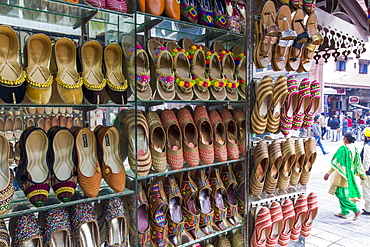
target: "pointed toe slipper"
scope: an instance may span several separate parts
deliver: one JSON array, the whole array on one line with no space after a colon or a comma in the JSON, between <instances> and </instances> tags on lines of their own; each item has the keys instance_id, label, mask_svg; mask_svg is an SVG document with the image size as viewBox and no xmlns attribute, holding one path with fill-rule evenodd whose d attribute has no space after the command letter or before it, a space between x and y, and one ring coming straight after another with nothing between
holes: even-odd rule
<instances>
[{"instance_id":1,"label":"pointed toe slipper","mask_svg":"<svg viewBox=\"0 0 370 247\"><path fill-rule=\"evenodd\" d=\"M240 158L239 152L237 134L238 128L237 130L237 125L228 109L224 109L221 113L221 117L224 123L226 132L226 144L228 156L231 160L235 160Z\"/></svg>"},{"instance_id":2,"label":"pointed toe slipper","mask_svg":"<svg viewBox=\"0 0 370 247\"><path fill-rule=\"evenodd\" d=\"M226 189L224 198L225 204L227 208L227 213L226 218L228 223L233 226L237 224L239 222L238 215L238 204L236 199L235 190L237 188L238 184L231 168L231 166L222 166L221 169L221 178L223 182L225 189Z\"/></svg>"},{"instance_id":3,"label":"pointed toe slipper","mask_svg":"<svg viewBox=\"0 0 370 247\"><path fill-rule=\"evenodd\" d=\"M227 157L226 138L226 131L225 126L219 114L216 110L213 110L209 112L209 115L212 126L213 131L214 147L214 154L217 160L221 162L227 161Z\"/></svg>"},{"instance_id":4,"label":"pointed toe slipper","mask_svg":"<svg viewBox=\"0 0 370 247\"><path fill-rule=\"evenodd\" d=\"M246 137L246 117L244 112L240 109L236 109L234 113L233 117L237 125L238 133L238 145L239 151L242 155L246 155L246 141L245 143Z\"/></svg>"},{"instance_id":5,"label":"pointed toe slipper","mask_svg":"<svg viewBox=\"0 0 370 247\"><path fill-rule=\"evenodd\" d=\"M199 154L200 158L204 164L212 164L214 161L214 149L213 130L208 114L204 106L198 105L197 105L194 111L193 117L196 124L198 130L199 140L198 142L199 146Z\"/></svg>"}]
</instances>

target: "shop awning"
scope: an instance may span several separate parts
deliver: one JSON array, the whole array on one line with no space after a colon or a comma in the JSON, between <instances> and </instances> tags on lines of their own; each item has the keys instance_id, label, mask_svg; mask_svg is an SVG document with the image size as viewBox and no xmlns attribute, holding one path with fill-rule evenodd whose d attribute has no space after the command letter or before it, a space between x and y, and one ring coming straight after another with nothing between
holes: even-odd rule
<instances>
[{"instance_id":1,"label":"shop awning","mask_svg":"<svg viewBox=\"0 0 370 247\"><path fill-rule=\"evenodd\" d=\"M370 108L369 107L365 107L365 106L359 104L351 103L350 105L358 108L367 109L369 110Z\"/></svg>"}]
</instances>

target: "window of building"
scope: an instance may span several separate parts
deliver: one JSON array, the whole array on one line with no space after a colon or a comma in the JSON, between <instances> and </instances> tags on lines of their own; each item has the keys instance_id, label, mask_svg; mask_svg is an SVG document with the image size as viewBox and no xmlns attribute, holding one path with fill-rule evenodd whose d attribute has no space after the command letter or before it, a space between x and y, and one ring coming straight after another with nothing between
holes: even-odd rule
<instances>
[{"instance_id":1,"label":"window of building","mask_svg":"<svg viewBox=\"0 0 370 247\"><path fill-rule=\"evenodd\" d=\"M359 73L362 74L368 74L368 64L366 63L360 63L359 66Z\"/></svg>"},{"instance_id":2,"label":"window of building","mask_svg":"<svg viewBox=\"0 0 370 247\"><path fill-rule=\"evenodd\" d=\"M340 60L339 59L336 63L336 71L346 71L346 61Z\"/></svg>"}]
</instances>

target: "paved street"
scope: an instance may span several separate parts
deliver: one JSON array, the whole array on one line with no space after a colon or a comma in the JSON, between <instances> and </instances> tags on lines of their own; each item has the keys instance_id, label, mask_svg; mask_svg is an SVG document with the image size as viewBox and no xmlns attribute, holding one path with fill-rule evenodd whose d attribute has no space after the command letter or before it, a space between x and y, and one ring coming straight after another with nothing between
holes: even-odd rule
<instances>
[{"instance_id":1,"label":"paved street","mask_svg":"<svg viewBox=\"0 0 370 247\"><path fill-rule=\"evenodd\" d=\"M306 246L309 247L316 246L320 247L333 246L357 247L366 246L370 246L370 216L366 215L361 215L357 221L351 221L354 215L352 212L347 219L342 219L332 215L336 212L340 212L338 199L334 196L328 194L328 189L331 182L323 180L323 176L330 167L330 161L333 155L340 145L342 145L342 139L338 142L332 142L325 140L323 142L324 147L329 154L324 156L318 146L317 149L318 156L312 170L310 182L309 181L307 192L315 191L318 196L319 208L319 212L312 229L311 234L306 240ZM356 145L361 151L363 143L357 141ZM360 209L362 210L363 206L363 200L358 203ZM359 187L360 185L359 179L358 179ZM362 191L361 187L358 188Z\"/></svg>"}]
</instances>

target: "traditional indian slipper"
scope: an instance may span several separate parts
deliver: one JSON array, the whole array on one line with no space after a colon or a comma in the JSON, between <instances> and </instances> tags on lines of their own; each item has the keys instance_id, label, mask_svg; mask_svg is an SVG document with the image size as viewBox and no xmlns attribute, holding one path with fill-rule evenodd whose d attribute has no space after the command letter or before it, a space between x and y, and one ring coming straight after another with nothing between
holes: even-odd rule
<instances>
[{"instance_id":1,"label":"traditional indian slipper","mask_svg":"<svg viewBox=\"0 0 370 247\"><path fill-rule=\"evenodd\" d=\"M227 209L227 213L226 218L229 224L234 226L235 225L239 222L238 215L238 206L235 194L235 190L238 185L238 184L232 170L231 166L221 166L221 178L223 182L224 186L226 190L224 196L224 201Z\"/></svg>"},{"instance_id":2,"label":"traditional indian slipper","mask_svg":"<svg viewBox=\"0 0 370 247\"><path fill-rule=\"evenodd\" d=\"M279 238L280 235L283 229L283 215L281 206L278 202L274 201L269 207L271 218L271 222L272 224L270 233L267 237L266 246L268 247L272 247L277 245Z\"/></svg>"},{"instance_id":3,"label":"traditional indian slipper","mask_svg":"<svg viewBox=\"0 0 370 247\"><path fill-rule=\"evenodd\" d=\"M106 90L109 97L114 103L119 104L127 104L127 93L126 91L128 87L128 83L124 75L122 70L123 58L123 52L121 47L116 43L111 43L104 48L104 65L107 85ZM123 2L122 0L118 2Z\"/></svg>"},{"instance_id":4,"label":"traditional indian slipper","mask_svg":"<svg viewBox=\"0 0 370 247\"><path fill-rule=\"evenodd\" d=\"M243 218L244 218L245 208L245 198L246 194L245 185L245 177L243 165L242 163L236 163L233 170L234 170L234 172L235 178L238 184L238 185L235 189L235 195L238 205L238 211Z\"/></svg>"},{"instance_id":5,"label":"traditional indian slipper","mask_svg":"<svg viewBox=\"0 0 370 247\"><path fill-rule=\"evenodd\" d=\"M186 20L193 23L197 23L198 21L197 3L196 1L192 0L183 0L180 2L181 6L181 19Z\"/></svg>"},{"instance_id":6,"label":"traditional indian slipper","mask_svg":"<svg viewBox=\"0 0 370 247\"><path fill-rule=\"evenodd\" d=\"M305 156L305 163L303 164L302 173L299 181L301 185L307 185L308 182L310 177L310 173L313 165L315 161L317 156L316 149L316 145L317 143L315 138L314 137L310 137L304 142Z\"/></svg>"},{"instance_id":7,"label":"traditional indian slipper","mask_svg":"<svg viewBox=\"0 0 370 247\"><path fill-rule=\"evenodd\" d=\"M233 1L227 0L225 2L226 6L226 10L227 26L228 30L232 32L238 33L242 32L241 31L240 14L235 7L235 5Z\"/></svg>"},{"instance_id":8,"label":"traditional indian slipper","mask_svg":"<svg viewBox=\"0 0 370 247\"><path fill-rule=\"evenodd\" d=\"M290 6L294 8L295 9L302 9L303 5L303 0L290 0Z\"/></svg>"},{"instance_id":9,"label":"traditional indian slipper","mask_svg":"<svg viewBox=\"0 0 370 247\"><path fill-rule=\"evenodd\" d=\"M295 217L295 213L293 203L290 199L286 199L282 204L283 222L283 228L279 236L278 244L283 247L287 246L290 240L291 230L293 227Z\"/></svg>"},{"instance_id":10,"label":"traditional indian slipper","mask_svg":"<svg viewBox=\"0 0 370 247\"><path fill-rule=\"evenodd\" d=\"M275 44L271 62L272 67L275 71L279 71L284 70L288 59L289 48L293 45L294 39L298 36L294 30L291 30L291 12L289 6L284 5L280 7L277 16L277 24L281 31L281 36L278 43Z\"/></svg>"},{"instance_id":11,"label":"traditional indian slipper","mask_svg":"<svg viewBox=\"0 0 370 247\"><path fill-rule=\"evenodd\" d=\"M308 196L307 199L307 203L308 209L305 220L304 221L302 225L301 231L301 235L306 238L310 235L310 232L312 228L313 220L317 217L318 211L318 203L317 196L315 192L311 192Z\"/></svg>"},{"instance_id":12,"label":"traditional indian slipper","mask_svg":"<svg viewBox=\"0 0 370 247\"><path fill-rule=\"evenodd\" d=\"M206 62L205 53L202 47L193 43L189 38L185 38L179 41L180 46L184 49L189 53L188 57L191 67L191 71L192 79L196 82L193 88L194 92L198 99L206 101L210 99L210 95L209 88L211 85L208 75L206 71Z\"/></svg>"},{"instance_id":13,"label":"traditional indian slipper","mask_svg":"<svg viewBox=\"0 0 370 247\"><path fill-rule=\"evenodd\" d=\"M212 126L213 131L214 149L214 154L217 160L221 162L227 161L227 157L226 138L226 133L225 126L219 114L216 110L213 110L209 112L209 115Z\"/></svg>"},{"instance_id":14,"label":"traditional indian slipper","mask_svg":"<svg viewBox=\"0 0 370 247\"><path fill-rule=\"evenodd\" d=\"M235 71L235 75L238 83L239 83L239 85L237 89L239 96L242 100L246 98L246 64L246 55L243 51L242 47L237 45L238 46L233 47L231 51L234 55L234 62L236 67Z\"/></svg>"},{"instance_id":15,"label":"traditional indian slipper","mask_svg":"<svg viewBox=\"0 0 370 247\"><path fill-rule=\"evenodd\" d=\"M196 208L200 216L199 227L203 234L208 235L213 233L212 224L213 219L214 215L214 212L211 205L211 200L212 190L208 179L205 173L205 170L197 170L194 176L194 182L198 188L197 193L197 199Z\"/></svg>"},{"instance_id":16,"label":"traditional indian slipper","mask_svg":"<svg viewBox=\"0 0 370 247\"><path fill-rule=\"evenodd\" d=\"M208 48L204 47L206 54L205 52L206 62L206 67L208 75L210 79L210 85L211 83L210 90L212 95L214 99L219 100L225 100L226 98L226 91L225 89L226 85L224 76L221 65L220 58L219 54L216 51L212 50L208 50Z\"/></svg>"},{"instance_id":17,"label":"traditional indian slipper","mask_svg":"<svg viewBox=\"0 0 370 247\"><path fill-rule=\"evenodd\" d=\"M192 79L191 72L190 63L187 55L185 49L183 49L173 41L168 41L165 45L167 49L171 54L173 58L173 69L175 76L175 89L177 97L181 100L189 101L193 99L194 94L193 93L193 86L195 85L195 81Z\"/></svg>"},{"instance_id":18,"label":"traditional indian slipper","mask_svg":"<svg viewBox=\"0 0 370 247\"><path fill-rule=\"evenodd\" d=\"M238 131L237 135L239 152L243 155L246 155L246 141L245 143L246 137L246 118L244 112L240 109L236 109L233 116L235 121L236 122Z\"/></svg>"},{"instance_id":19,"label":"traditional indian slipper","mask_svg":"<svg viewBox=\"0 0 370 247\"><path fill-rule=\"evenodd\" d=\"M268 149L269 157L269 166L266 175L266 180L264 186L264 192L265 190L267 194L274 194L277 184L279 176L279 171L282 164L282 159L281 146L280 142L276 141L273 142L273 143L269 145Z\"/></svg>"},{"instance_id":20,"label":"traditional indian slipper","mask_svg":"<svg viewBox=\"0 0 370 247\"><path fill-rule=\"evenodd\" d=\"M22 69L19 63L19 50L20 48L18 35L10 26L2 25L0 27L0 46L2 50L1 52L3 57L0 66L0 88L1 92L0 99L6 103L21 103L24 98L26 90L26 83L24 83L26 78L26 73ZM1 8L6 8L3 4Z\"/></svg>"},{"instance_id":21,"label":"traditional indian slipper","mask_svg":"<svg viewBox=\"0 0 370 247\"><path fill-rule=\"evenodd\" d=\"M302 9L297 9L294 16L292 20L293 30L296 32L297 36L294 40L293 44L290 48L288 58L289 59L286 65L286 70L289 71L295 71L298 69L301 62L301 58L302 52L306 44L309 40L310 37L303 23L304 19L304 13Z\"/></svg>"},{"instance_id":22,"label":"traditional indian slipper","mask_svg":"<svg viewBox=\"0 0 370 247\"><path fill-rule=\"evenodd\" d=\"M146 116L147 121L149 126L149 144L150 150L152 157L152 165L154 169L158 172L162 172L166 171L167 167L166 148L166 134L162 125L161 119L156 112L149 111Z\"/></svg>"},{"instance_id":23,"label":"traditional indian slipper","mask_svg":"<svg viewBox=\"0 0 370 247\"><path fill-rule=\"evenodd\" d=\"M222 1L218 0L217 0L213 2L213 14L214 22L215 26L222 29L226 29L227 27L226 10L225 6L224 6Z\"/></svg>"},{"instance_id":24,"label":"traditional indian slipper","mask_svg":"<svg viewBox=\"0 0 370 247\"><path fill-rule=\"evenodd\" d=\"M185 232L188 237L193 240L198 238L199 223L200 219L200 215L197 211L196 206L196 199L197 187L193 180L190 176L190 172L183 172L180 176L180 189L182 197L184 202L182 206L182 211L184 219Z\"/></svg>"},{"instance_id":25,"label":"traditional indian slipper","mask_svg":"<svg viewBox=\"0 0 370 247\"><path fill-rule=\"evenodd\" d=\"M253 213L254 215L254 228L250 242L251 246L254 247L259 247L266 246L267 238L270 234L272 225L271 218L270 210L266 207L264 207L260 206L255 209Z\"/></svg>"},{"instance_id":26,"label":"traditional indian slipper","mask_svg":"<svg viewBox=\"0 0 370 247\"><path fill-rule=\"evenodd\" d=\"M183 150L184 148L183 154L185 162L191 167L195 167L199 165L199 161L198 138L198 130L195 124L192 116L188 109L184 108L181 108L177 115L178 121L180 125L181 130L183 139Z\"/></svg>"},{"instance_id":27,"label":"traditional indian slipper","mask_svg":"<svg viewBox=\"0 0 370 247\"><path fill-rule=\"evenodd\" d=\"M167 161L171 168L175 170L180 169L183 167L184 160L182 143L183 144L182 136L182 132L179 125L177 118L173 111L167 109L162 112L161 117L163 127L166 133L167 140L166 143L166 153Z\"/></svg>"},{"instance_id":28,"label":"traditional indian slipper","mask_svg":"<svg viewBox=\"0 0 370 247\"><path fill-rule=\"evenodd\" d=\"M303 7L305 11L309 14L311 14L315 12L316 6L316 0L303 0Z\"/></svg>"},{"instance_id":29,"label":"traditional indian slipper","mask_svg":"<svg viewBox=\"0 0 370 247\"><path fill-rule=\"evenodd\" d=\"M174 84L175 80L173 69L173 62L171 53L159 42L153 39L149 39L147 43L148 52L152 58L151 69L151 74L152 87L156 88L156 93L158 93L161 99L170 101L175 98L175 88Z\"/></svg>"},{"instance_id":30,"label":"traditional indian slipper","mask_svg":"<svg viewBox=\"0 0 370 247\"><path fill-rule=\"evenodd\" d=\"M303 224L306 218L307 213L308 209L307 202L307 197L305 194L301 194L297 199L294 206L295 216L294 222L293 226L291 230L290 241L294 242L298 241L299 236L301 233L302 224Z\"/></svg>"},{"instance_id":31,"label":"traditional indian slipper","mask_svg":"<svg viewBox=\"0 0 370 247\"><path fill-rule=\"evenodd\" d=\"M199 136L198 145L199 143L199 154L200 158L204 164L212 164L214 161L214 150L213 129L211 123L209 119L208 114L204 106L198 105L197 105L194 111L193 117L198 130Z\"/></svg>"},{"instance_id":32,"label":"traditional indian slipper","mask_svg":"<svg viewBox=\"0 0 370 247\"><path fill-rule=\"evenodd\" d=\"M279 3L283 5L288 5L289 7L290 1L288 0L278 0Z\"/></svg>"},{"instance_id":33,"label":"traditional indian slipper","mask_svg":"<svg viewBox=\"0 0 370 247\"><path fill-rule=\"evenodd\" d=\"M26 43L24 47L25 60L26 76L27 83L26 90L26 95L30 101L36 104L47 104L51 97L52 89L53 77L50 72L49 67L52 51L52 46L49 37L44 34L35 34L26 40Z\"/></svg>"},{"instance_id":34,"label":"traditional indian slipper","mask_svg":"<svg viewBox=\"0 0 370 247\"><path fill-rule=\"evenodd\" d=\"M299 86L299 88L298 103L293 115L293 122L292 129L294 130L298 130L302 127L303 123L305 112L310 105L311 95L310 80L309 82L308 78L304 78L301 82Z\"/></svg>"},{"instance_id":35,"label":"traditional indian slipper","mask_svg":"<svg viewBox=\"0 0 370 247\"><path fill-rule=\"evenodd\" d=\"M274 83L273 90L272 107L268 110L267 124L266 128L268 132L272 133L276 133L280 130L279 129L281 114L281 109L286 99L288 91L287 88L287 80L285 76L284 75L280 75Z\"/></svg>"},{"instance_id":36,"label":"traditional indian slipper","mask_svg":"<svg viewBox=\"0 0 370 247\"><path fill-rule=\"evenodd\" d=\"M303 123L302 127L306 129L310 128L312 125L314 121L314 116L317 111L319 107L321 96L320 84L318 81L314 80L315 81L312 81L310 86L311 90L310 89L311 94L310 101L309 105L305 112L304 117Z\"/></svg>"},{"instance_id":37,"label":"traditional indian slipper","mask_svg":"<svg viewBox=\"0 0 370 247\"><path fill-rule=\"evenodd\" d=\"M166 0L164 0L164 9L166 16L167 16L175 20L180 20L181 13L180 6L180 1ZM148 2L147 6L149 6L157 4L151 0L147 0ZM161 0L160 2L162 2Z\"/></svg>"},{"instance_id":38,"label":"traditional indian slipper","mask_svg":"<svg viewBox=\"0 0 370 247\"><path fill-rule=\"evenodd\" d=\"M253 154L254 159L254 163L250 179L250 190L252 195L256 197L260 195L262 193L265 181L265 176L269 166L269 156L267 143L264 141L260 141L254 149Z\"/></svg>"},{"instance_id":39,"label":"traditional indian slipper","mask_svg":"<svg viewBox=\"0 0 370 247\"><path fill-rule=\"evenodd\" d=\"M237 134L238 128L237 130L237 125L228 109L223 109L221 113L221 117L224 123L226 132L226 145L228 156L231 160L235 160L240 158L239 154Z\"/></svg>"},{"instance_id":40,"label":"traditional indian slipper","mask_svg":"<svg viewBox=\"0 0 370 247\"><path fill-rule=\"evenodd\" d=\"M265 75L259 82L256 82L255 87L256 91L255 96L255 103L252 114L251 119L253 132L257 135L260 135L264 133L266 129L267 123L268 110L270 108L273 96L273 88L272 79L269 75Z\"/></svg>"},{"instance_id":41,"label":"traditional indian slipper","mask_svg":"<svg viewBox=\"0 0 370 247\"><path fill-rule=\"evenodd\" d=\"M258 22L256 22L257 41L256 43L257 47L254 54L254 61L257 68L266 68L270 62L272 57L272 50L273 46L278 40L281 35L281 32L279 26L275 24L276 16L275 6L274 2L269 0L265 2L261 14L261 20Z\"/></svg>"},{"instance_id":42,"label":"traditional indian slipper","mask_svg":"<svg viewBox=\"0 0 370 247\"><path fill-rule=\"evenodd\" d=\"M83 99L83 94L82 89L83 81L79 74L77 70L76 63L76 49L75 45L73 41L67 38L62 38L57 41L53 47L53 52L51 60L50 69L54 76L55 80L54 87L63 102L67 104L80 104ZM52 92L55 94L56 92Z\"/></svg>"},{"instance_id":43,"label":"traditional indian slipper","mask_svg":"<svg viewBox=\"0 0 370 247\"><path fill-rule=\"evenodd\" d=\"M2 134L0 134L0 146L2 151L0 156L1 160L0 169L0 178L1 176L0 183L0 215L6 213L6 212L9 208L13 197L14 192L14 188L13 184L14 180L14 176L13 172L9 167L9 159L11 148L8 139ZM0 240L0 244L1 246L1 242Z\"/></svg>"},{"instance_id":44,"label":"traditional indian slipper","mask_svg":"<svg viewBox=\"0 0 370 247\"><path fill-rule=\"evenodd\" d=\"M282 132L283 135L287 136L292 128L293 118L293 113L297 106L298 100L298 86L297 81L296 81L294 76L289 76L287 80L288 88L287 87L288 93L286 99L283 105L282 104L281 115L281 119L280 128Z\"/></svg>"},{"instance_id":45,"label":"traditional indian slipper","mask_svg":"<svg viewBox=\"0 0 370 247\"><path fill-rule=\"evenodd\" d=\"M296 158L295 147L295 143L293 139L289 138L287 140L282 143L282 148L283 162L282 164L279 172L278 185L279 190L285 191L289 185L290 179L292 172L292 167L295 163Z\"/></svg>"},{"instance_id":46,"label":"traditional indian slipper","mask_svg":"<svg viewBox=\"0 0 370 247\"><path fill-rule=\"evenodd\" d=\"M151 99L152 95L152 89L150 85L150 77L151 75L149 66L150 66L148 54L138 42L135 46L133 36L127 35L122 40L123 51L126 58L125 62L127 71L127 78L129 83L129 87L132 93L140 100L146 101Z\"/></svg>"},{"instance_id":47,"label":"traditional indian slipper","mask_svg":"<svg viewBox=\"0 0 370 247\"><path fill-rule=\"evenodd\" d=\"M316 14L315 13L311 13L308 18L306 24L308 34L309 33L310 37L309 41L303 50L302 53L301 63L297 71L300 72L309 72L311 68L312 63L315 52L319 47L324 40L321 34L318 29L318 18Z\"/></svg>"},{"instance_id":48,"label":"traditional indian slipper","mask_svg":"<svg viewBox=\"0 0 370 247\"><path fill-rule=\"evenodd\" d=\"M296 159L294 164L292 167L292 173L290 179L290 184L294 186L297 185L301 176L305 162L305 151L303 139L300 138L295 141L295 147Z\"/></svg>"},{"instance_id":49,"label":"traditional indian slipper","mask_svg":"<svg viewBox=\"0 0 370 247\"><path fill-rule=\"evenodd\" d=\"M212 168L210 172L209 173L209 180L212 190L212 195L211 204L214 211L213 220L213 224L214 228L220 231L227 229L228 223L227 225L226 219L227 213L227 209L224 202L224 197L226 190L222 182L218 168Z\"/></svg>"}]
</instances>

